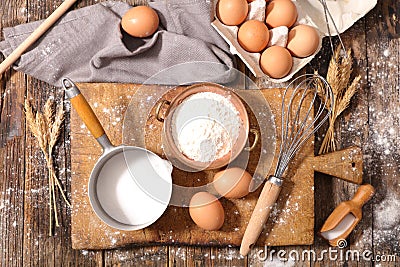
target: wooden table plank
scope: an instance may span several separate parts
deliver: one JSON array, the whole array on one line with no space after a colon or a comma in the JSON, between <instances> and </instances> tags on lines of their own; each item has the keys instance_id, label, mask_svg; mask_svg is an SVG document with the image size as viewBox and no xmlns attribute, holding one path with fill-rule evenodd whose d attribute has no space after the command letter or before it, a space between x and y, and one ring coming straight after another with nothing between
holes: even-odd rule
<instances>
[{"instance_id":1,"label":"wooden table plank","mask_svg":"<svg viewBox=\"0 0 400 267\"><path fill-rule=\"evenodd\" d=\"M393 216L393 212L398 212L400 205L400 188L399 184L400 176L399 170L400 162L399 152L400 144L400 125L399 68L400 60L399 51L400 43L399 39L400 35L399 27L400 7L398 1L379 1L376 9L371 12L371 19L367 21L366 33L368 37L366 41L367 47L368 70L370 107L369 126L369 136L368 140L370 153L368 177L376 188L377 193L373 201L373 246L375 255L386 252L399 253L400 249L399 237L400 233L400 216Z\"/></svg>"},{"instance_id":2,"label":"wooden table plank","mask_svg":"<svg viewBox=\"0 0 400 267\"><path fill-rule=\"evenodd\" d=\"M16 137L9 141L6 147L0 149L1 156L0 157L0 191L0 208L1 212L0 219L0 232L2 237L0 243L0 251L1 255L0 262L0 266L22 266L23 247L20 245L23 239L23 230L24 226L23 213L23 204L22 200L24 195L23 185L24 187L24 168L21 164L24 159L24 137Z\"/></svg>"},{"instance_id":3,"label":"wooden table plank","mask_svg":"<svg viewBox=\"0 0 400 267\"><path fill-rule=\"evenodd\" d=\"M23 266L23 246L21 246L23 240L24 218L24 205L23 201L24 195L25 151L25 138L24 121L20 104L24 97L25 91L25 75L8 69L1 77L0 104L0 234L1 238L0 243L0 266ZM17 25L26 21L26 14L19 12L25 5L24 1L11 1L7 2L1 1L0 6L1 13L0 20L0 28Z\"/></svg>"},{"instance_id":4,"label":"wooden table plank","mask_svg":"<svg viewBox=\"0 0 400 267\"><path fill-rule=\"evenodd\" d=\"M364 154L368 138L368 91L366 50L365 41L365 19L363 18L345 33L341 35L343 41L346 49L351 49L354 60L353 65L354 70L352 77L359 75L362 77L358 93L353 97L350 107L341 115L336 124L336 137L338 149L344 148L355 145L362 147ZM320 229L327 218L338 204L352 198L358 186L347 182L320 174L318 174L315 181L316 189L316 199L331 199L324 205L318 205L320 209L316 209L316 231ZM372 215L371 202L364 207L364 218L357 227L355 232L346 241L348 245L342 250L344 254L350 250L355 250L362 251L366 249L372 249ZM325 75L328 68L330 57L325 57L323 60L315 62L314 66ZM320 237L316 236L315 248L318 253L327 248L327 242ZM325 50L323 54L331 55L332 54L328 40L325 40L327 44L324 48ZM358 262L362 266L371 266L370 262L361 260L359 261L349 261L353 263ZM319 263L322 264L329 264L330 260L327 258ZM323 136L326 129L318 131L319 136ZM371 183L364 175L364 183ZM366 172L370 167L365 164L364 171ZM335 46L339 44L338 39L335 39ZM321 142L316 144L318 148Z\"/></svg>"},{"instance_id":5,"label":"wooden table plank","mask_svg":"<svg viewBox=\"0 0 400 267\"><path fill-rule=\"evenodd\" d=\"M75 262L85 266L95 266L102 262L102 251L98 252L92 253L90 257L79 252L71 250L70 229L70 214L68 209L60 196L57 197L59 217L61 227L54 230L54 237L48 237L49 218L48 191L47 171L44 159L42 153L38 147L36 142L29 133L26 144L26 163L25 182L24 217L24 237L20 247L23 248L23 266L53 266L58 264ZM63 97L63 92L33 78L29 78L23 85L23 92L27 90L28 96L32 97L35 106L41 109L48 98L52 97L58 101L62 101ZM59 142L55 150L58 155L55 159L55 162L58 167L58 176L68 192L69 188L68 180L71 176L68 172L70 164L69 151L69 146L67 141L69 134L68 128L63 128L63 132L59 138L65 142ZM37 20L48 17L49 14L55 10L62 1L27 1L27 8L23 11L29 21ZM23 103L23 97L18 103Z\"/></svg>"},{"instance_id":6,"label":"wooden table plank","mask_svg":"<svg viewBox=\"0 0 400 267\"><path fill-rule=\"evenodd\" d=\"M352 49L354 61L353 65L354 71L352 77L360 74L361 78L359 90L353 98L350 107L342 115L337 126L337 137L339 148L355 145L362 147L364 155L368 155L368 124L366 123L369 119L369 107L371 104L368 98L369 91L368 80L368 61L366 58L366 47L365 43L368 38L365 32L366 19L362 19L359 23L350 29L349 34L343 37L346 48ZM363 207L363 218L351 235L347 240L347 246L343 251L347 253L350 250L363 251L368 250L372 250L373 245L372 240L372 229L373 219L372 200ZM335 206L341 202L351 199L359 186L334 179L333 184L333 189L338 192L335 197ZM371 262L362 258L358 260L351 260L348 262L356 263L362 266L372 266ZM364 170L366 174L372 166L368 164L368 161L364 161ZM372 182L368 176L364 175L363 182L371 184ZM352 36L359 36L355 39L350 37Z\"/></svg>"},{"instance_id":7,"label":"wooden table plank","mask_svg":"<svg viewBox=\"0 0 400 267\"><path fill-rule=\"evenodd\" d=\"M118 249L111 250L105 251L104 262L105 266L116 266L120 267L137 266L150 266L159 267L168 266L168 246L147 246L145 247L138 247Z\"/></svg>"}]
</instances>

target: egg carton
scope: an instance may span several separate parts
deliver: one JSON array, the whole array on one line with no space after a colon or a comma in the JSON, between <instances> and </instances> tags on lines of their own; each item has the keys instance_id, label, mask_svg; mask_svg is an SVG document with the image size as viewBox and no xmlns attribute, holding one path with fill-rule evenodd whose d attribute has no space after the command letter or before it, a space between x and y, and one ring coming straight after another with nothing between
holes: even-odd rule
<instances>
[{"instance_id":1,"label":"egg carton","mask_svg":"<svg viewBox=\"0 0 400 267\"><path fill-rule=\"evenodd\" d=\"M237 55L246 65L255 77L266 77L271 81L277 83L285 82L291 79L293 75L310 62L320 50L322 45L322 39L328 35L334 36L345 31L366 14L377 4L377 0L326 0L326 3L335 25L333 23L328 14L329 30L325 18L325 13L320 0L292 0L296 7L298 15L296 23L293 26L304 24L315 27L320 38L317 50L311 55L305 58L299 58L293 57L293 65L289 74L281 79L274 79L265 74L261 69L259 63L261 53L252 53L248 52L241 47L237 40L238 26L228 26L222 23L218 18L216 14L216 7L218 0L213 1L213 20L211 24L216 31L220 34L229 45L231 53ZM275 45L286 47L289 29L285 26L270 29L270 41L267 47ZM266 0L255 0L249 4L249 12L246 20L254 19L265 22L265 9L267 4Z\"/></svg>"}]
</instances>

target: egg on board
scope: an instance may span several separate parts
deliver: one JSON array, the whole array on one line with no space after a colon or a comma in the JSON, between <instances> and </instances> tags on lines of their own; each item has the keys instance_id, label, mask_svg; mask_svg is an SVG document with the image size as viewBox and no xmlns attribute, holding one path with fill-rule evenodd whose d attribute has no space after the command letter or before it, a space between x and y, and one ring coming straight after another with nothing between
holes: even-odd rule
<instances>
[{"instance_id":1,"label":"egg on board","mask_svg":"<svg viewBox=\"0 0 400 267\"><path fill-rule=\"evenodd\" d=\"M256 20L248 20L241 25L238 31L238 42L246 51L251 52L259 52L263 50L268 44L270 37L269 31L267 26L263 22Z\"/></svg>"},{"instance_id":2,"label":"egg on board","mask_svg":"<svg viewBox=\"0 0 400 267\"><path fill-rule=\"evenodd\" d=\"M279 26L283 26L290 27L296 22L297 18L297 9L293 2L289 0L274 0L269 2L266 10L266 23L269 28L274 28Z\"/></svg>"},{"instance_id":3,"label":"egg on board","mask_svg":"<svg viewBox=\"0 0 400 267\"><path fill-rule=\"evenodd\" d=\"M189 212L190 216L195 223L201 228L208 230L217 230L221 228L223 224L225 219L224 210L219 200L213 195L207 192L199 192L192 196L189 206Z\"/></svg>"},{"instance_id":4,"label":"egg on board","mask_svg":"<svg viewBox=\"0 0 400 267\"><path fill-rule=\"evenodd\" d=\"M290 30L288 34L288 40L287 47L293 56L301 58L307 57L313 54L318 48L320 40L317 30L313 27L308 25L297 25Z\"/></svg>"},{"instance_id":5,"label":"egg on board","mask_svg":"<svg viewBox=\"0 0 400 267\"><path fill-rule=\"evenodd\" d=\"M293 59L290 53L286 48L279 46L271 46L264 51L261 56L260 61L260 66L264 73L273 78L277 79L285 77L290 71L293 65Z\"/></svg>"},{"instance_id":6,"label":"egg on board","mask_svg":"<svg viewBox=\"0 0 400 267\"><path fill-rule=\"evenodd\" d=\"M217 192L221 195L227 198L241 198L245 196L249 193L249 189L252 179L252 177L247 171L237 167L233 167L217 172L215 175L213 184Z\"/></svg>"},{"instance_id":7,"label":"egg on board","mask_svg":"<svg viewBox=\"0 0 400 267\"><path fill-rule=\"evenodd\" d=\"M150 7L146 6L137 6L128 10L124 15L121 20L121 26L124 31L130 35L134 37L144 38L150 36L155 33L158 27L159 23L159 18L155 10Z\"/></svg>"},{"instance_id":8,"label":"egg on board","mask_svg":"<svg viewBox=\"0 0 400 267\"><path fill-rule=\"evenodd\" d=\"M229 26L239 25L239 24L243 23L247 16L248 12L248 4L247 0L219 0L217 4L216 10L217 16L222 23Z\"/></svg>"}]
</instances>

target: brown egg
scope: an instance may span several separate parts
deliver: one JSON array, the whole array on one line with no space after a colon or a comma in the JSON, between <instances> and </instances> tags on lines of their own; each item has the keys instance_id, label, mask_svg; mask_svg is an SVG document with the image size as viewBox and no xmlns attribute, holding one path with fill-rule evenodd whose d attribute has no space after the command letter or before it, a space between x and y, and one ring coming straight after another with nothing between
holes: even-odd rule
<instances>
[{"instance_id":1,"label":"brown egg","mask_svg":"<svg viewBox=\"0 0 400 267\"><path fill-rule=\"evenodd\" d=\"M259 52L264 49L267 45L270 37L268 28L263 22L256 20L249 20L241 25L238 31L238 42L246 51L251 52Z\"/></svg>"},{"instance_id":2,"label":"brown egg","mask_svg":"<svg viewBox=\"0 0 400 267\"><path fill-rule=\"evenodd\" d=\"M293 56L301 58L307 57L311 55L318 49L320 38L317 31L314 27L307 25L298 25L291 29L288 34L288 40L287 47Z\"/></svg>"},{"instance_id":3,"label":"brown egg","mask_svg":"<svg viewBox=\"0 0 400 267\"><path fill-rule=\"evenodd\" d=\"M200 227L206 230L217 230L221 228L224 222L224 210L219 200L213 195L207 192L197 192L192 198L189 205L189 213L193 221Z\"/></svg>"},{"instance_id":4,"label":"brown egg","mask_svg":"<svg viewBox=\"0 0 400 267\"><path fill-rule=\"evenodd\" d=\"M159 23L159 18L156 12L151 8L147 6L137 6L130 9L126 12L122 18L121 23L122 28L130 35L136 37L142 38L147 37L153 34L157 30Z\"/></svg>"},{"instance_id":5,"label":"brown egg","mask_svg":"<svg viewBox=\"0 0 400 267\"><path fill-rule=\"evenodd\" d=\"M219 0L217 6L217 16L221 22L225 24L226 25L232 26L241 24L246 18L248 13L248 4L246 0Z\"/></svg>"},{"instance_id":6,"label":"brown egg","mask_svg":"<svg viewBox=\"0 0 400 267\"><path fill-rule=\"evenodd\" d=\"M285 77L289 73L291 69L293 64L293 60L290 53L286 48L279 46L271 46L264 51L261 56L260 62L260 66L264 73L271 77L276 79Z\"/></svg>"},{"instance_id":7,"label":"brown egg","mask_svg":"<svg viewBox=\"0 0 400 267\"><path fill-rule=\"evenodd\" d=\"M246 171L240 168L235 167L220 171L214 175L214 186L217 192L221 195L227 198L241 198L245 196L249 193L249 187L252 180L252 176Z\"/></svg>"},{"instance_id":8,"label":"brown egg","mask_svg":"<svg viewBox=\"0 0 400 267\"><path fill-rule=\"evenodd\" d=\"M296 22L297 16L297 10L295 6L292 1L288 0L272 0L268 5L266 11L266 23L270 28L274 28L279 26L283 26L290 27Z\"/></svg>"}]
</instances>

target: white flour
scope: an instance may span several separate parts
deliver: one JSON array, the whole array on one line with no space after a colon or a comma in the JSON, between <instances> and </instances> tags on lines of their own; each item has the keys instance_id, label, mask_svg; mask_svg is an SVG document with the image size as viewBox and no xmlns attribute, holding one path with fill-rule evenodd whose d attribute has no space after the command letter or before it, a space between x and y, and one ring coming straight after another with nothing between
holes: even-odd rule
<instances>
[{"instance_id":1,"label":"white flour","mask_svg":"<svg viewBox=\"0 0 400 267\"><path fill-rule=\"evenodd\" d=\"M386 194L385 198L377 205L375 206L374 210L374 214L375 224L381 229L387 230L392 229L399 225L400 221L399 211L400 209L400 198L398 194L389 190Z\"/></svg>"},{"instance_id":2,"label":"white flour","mask_svg":"<svg viewBox=\"0 0 400 267\"><path fill-rule=\"evenodd\" d=\"M350 213L346 215L338 225L331 230L324 232L321 233L321 234L324 238L328 240L332 240L339 237L343 234L353 225L356 218L353 214Z\"/></svg>"},{"instance_id":3,"label":"white flour","mask_svg":"<svg viewBox=\"0 0 400 267\"><path fill-rule=\"evenodd\" d=\"M238 137L242 122L238 111L228 98L215 93L207 92L202 92L191 95L180 104L174 112L172 119L172 133L174 141L180 151L189 158L201 162L211 162L224 156L230 152Z\"/></svg>"}]
</instances>

